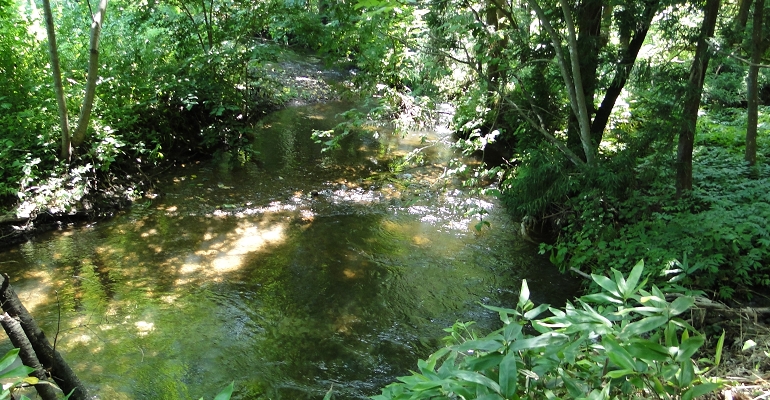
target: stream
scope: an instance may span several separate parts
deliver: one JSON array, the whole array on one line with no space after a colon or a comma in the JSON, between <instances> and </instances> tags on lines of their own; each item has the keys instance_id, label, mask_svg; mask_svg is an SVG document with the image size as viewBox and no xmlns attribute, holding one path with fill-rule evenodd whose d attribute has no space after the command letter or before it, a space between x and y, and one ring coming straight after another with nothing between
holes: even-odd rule
<instances>
[{"instance_id":1,"label":"stream","mask_svg":"<svg viewBox=\"0 0 770 400\"><path fill-rule=\"evenodd\" d=\"M336 115L353 107L350 103L336 102L287 108L267 116L253 134L262 163L230 168L230 159L195 163L166 172L158 186L161 197L142 199L112 219L56 231L0 253L0 271L8 273L18 295L94 396L103 399L212 399L219 390L235 380L235 399L321 399L331 386L337 399L359 399L379 393L379 389L415 368L417 362L443 345L444 329L457 321L476 321L481 333L500 327L498 316L479 304L514 306L522 279L527 279L533 301L561 305L576 292L580 282L563 275L516 233L519 227L494 199L476 196L440 177L448 160L456 156L446 144L452 141L447 132L416 132L401 138L384 130L346 139L342 149L324 152L310 138L311 129L331 129L338 121ZM422 145L421 164L391 173L394 161ZM479 233L475 217L464 215L472 207L484 207L488 224ZM0 351L8 351L12 345L4 338ZM439 143L426 147L422 138Z\"/></svg>"}]
</instances>

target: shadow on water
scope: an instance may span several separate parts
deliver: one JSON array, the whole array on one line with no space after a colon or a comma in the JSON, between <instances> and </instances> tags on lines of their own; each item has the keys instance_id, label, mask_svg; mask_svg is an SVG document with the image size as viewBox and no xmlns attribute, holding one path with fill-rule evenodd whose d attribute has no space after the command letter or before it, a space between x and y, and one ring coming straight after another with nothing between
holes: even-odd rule
<instances>
[{"instance_id":1,"label":"shadow on water","mask_svg":"<svg viewBox=\"0 0 770 400\"><path fill-rule=\"evenodd\" d=\"M0 267L11 275L17 291L51 338L60 326L56 344L94 393L105 399L166 399L209 398L234 379L237 399L320 399L332 385L337 399L365 398L402 375L442 344L443 329L458 320L476 320L481 331L497 328L497 317L478 304L513 305L521 279L526 278L537 302L563 303L578 287L515 235L517 227L492 200L476 198L436 179L447 151L435 146L423 166L395 179L367 179L388 170L388 161L411 150L420 140L382 135L382 139L352 138L343 151L323 153L309 138L310 130L332 128L336 115L351 105L336 103L287 109L269 116L254 136L262 151L262 166L227 169L213 163L185 166L165 178L163 198L143 201L110 221L46 235L0 255ZM487 207L492 228L478 234L464 211L471 206Z\"/></svg>"}]
</instances>

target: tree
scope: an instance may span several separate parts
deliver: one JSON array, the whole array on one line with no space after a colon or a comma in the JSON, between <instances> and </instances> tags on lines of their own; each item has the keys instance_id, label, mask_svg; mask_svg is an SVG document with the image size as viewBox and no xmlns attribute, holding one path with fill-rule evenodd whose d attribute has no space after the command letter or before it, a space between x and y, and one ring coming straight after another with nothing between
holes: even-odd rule
<instances>
[{"instance_id":1,"label":"tree","mask_svg":"<svg viewBox=\"0 0 770 400\"><path fill-rule=\"evenodd\" d=\"M752 33L751 40L752 45L751 50L751 65L750 63L747 84L748 99L747 110L747 126L745 150L745 160L752 166L756 164L757 146L758 102L758 78L761 58L764 51L763 26L764 0L754 0L755 2Z\"/></svg>"},{"instance_id":2,"label":"tree","mask_svg":"<svg viewBox=\"0 0 770 400\"><path fill-rule=\"evenodd\" d=\"M694 57L691 65L686 94L684 99L682 119L680 129L676 161L677 176L676 183L677 197L692 190L693 181L692 172L692 162L696 124L701 100L705 75L710 56L708 49L708 40L713 37L720 4L720 0L708 0L706 6Z\"/></svg>"},{"instance_id":3,"label":"tree","mask_svg":"<svg viewBox=\"0 0 770 400\"><path fill-rule=\"evenodd\" d=\"M69 162L71 155L71 145L77 146L83 143L90 120L95 93L99 60L98 44L108 0L101 0L98 7L97 13L92 15L88 70L85 92L77 125L70 138L67 110L61 78L60 66L53 22L53 17L49 0L43 0L43 3L51 64L59 112L62 137L60 157Z\"/></svg>"}]
</instances>

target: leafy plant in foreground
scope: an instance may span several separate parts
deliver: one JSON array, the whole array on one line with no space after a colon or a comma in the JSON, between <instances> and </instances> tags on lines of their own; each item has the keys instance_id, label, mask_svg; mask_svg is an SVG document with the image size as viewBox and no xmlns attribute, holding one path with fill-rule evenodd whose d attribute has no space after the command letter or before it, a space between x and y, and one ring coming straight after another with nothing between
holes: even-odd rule
<instances>
[{"instance_id":1,"label":"leafy plant in foreground","mask_svg":"<svg viewBox=\"0 0 770 400\"><path fill-rule=\"evenodd\" d=\"M627 278L613 269L613 278L592 274L592 279L602 288L602 292L581 297L575 305L568 303L563 310L551 308L545 304L535 307L530 300L527 284L523 281L519 300L515 309L484 306L499 313L504 326L481 339L469 329L469 323L458 323L448 329L450 345L437 351L426 360L418 360L418 370L383 389L381 395L371 397L376 400L419 399L437 397L463 399L649 399L690 399L717 389L719 384L706 380L692 357L704 342L704 338L679 317L695 303L692 297L678 297L670 303L657 286L645 291L646 279L641 279L644 268L643 262L638 262ZM554 315L549 317L539 318L547 309ZM528 333L532 327L538 334Z\"/></svg>"}]
</instances>

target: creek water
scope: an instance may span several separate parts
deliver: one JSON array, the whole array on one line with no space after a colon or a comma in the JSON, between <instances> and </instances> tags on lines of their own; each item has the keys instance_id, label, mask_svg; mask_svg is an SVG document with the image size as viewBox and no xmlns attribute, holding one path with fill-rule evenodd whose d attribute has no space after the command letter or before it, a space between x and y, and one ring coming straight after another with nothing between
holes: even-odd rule
<instances>
[{"instance_id":1,"label":"creek water","mask_svg":"<svg viewBox=\"0 0 770 400\"><path fill-rule=\"evenodd\" d=\"M522 280L527 279L534 301L560 305L577 290L577 283L562 275L516 234L518 227L493 199L476 197L440 178L448 159L455 157L443 133L427 132L400 137L383 132L350 138L340 150L323 152L310 138L311 129L330 129L337 121L335 115L352 107L344 102L292 107L267 116L253 134L263 162L229 169L227 159L188 165L167 172L159 186L162 197L142 200L112 219L48 233L0 254L0 270L9 274L19 296L93 394L101 399L172 399L209 398L235 380L235 399L320 399L331 386L337 399L363 398L372 395L442 345L443 329L458 321L476 321L481 333L500 327L498 317L479 304L513 306ZM392 174L393 162L421 145L420 164ZM489 224L479 232L473 227L478 221L464 214L472 207L485 207ZM11 347L6 339L0 349L5 352Z\"/></svg>"}]
</instances>

